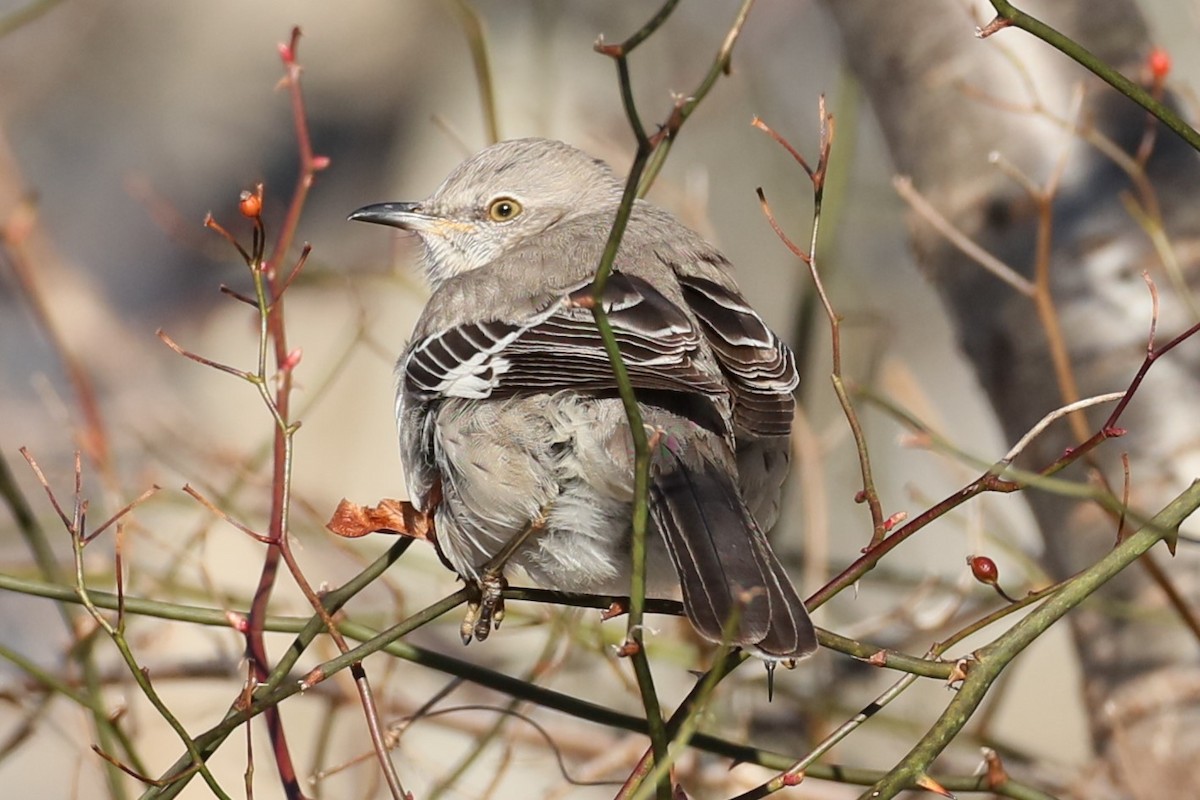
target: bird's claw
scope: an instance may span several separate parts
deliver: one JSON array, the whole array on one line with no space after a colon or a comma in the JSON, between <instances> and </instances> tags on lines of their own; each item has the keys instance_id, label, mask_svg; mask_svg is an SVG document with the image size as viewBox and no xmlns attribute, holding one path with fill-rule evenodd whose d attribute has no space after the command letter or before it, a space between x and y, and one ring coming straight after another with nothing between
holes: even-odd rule
<instances>
[{"instance_id":1,"label":"bird's claw","mask_svg":"<svg viewBox=\"0 0 1200 800\"><path fill-rule=\"evenodd\" d=\"M467 607L467 611L460 626L460 635L464 645L469 645L474 637L476 622L480 614L480 603L476 601L468 601Z\"/></svg>"},{"instance_id":2,"label":"bird's claw","mask_svg":"<svg viewBox=\"0 0 1200 800\"><path fill-rule=\"evenodd\" d=\"M478 586L480 594L478 601L469 602L467 612L460 627L460 634L465 645L473 639L481 642L487 639L492 629L498 629L505 616L503 592L507 585L506 579L501 574L486 574L480 578Z\"/></svg>"}]
</instances>

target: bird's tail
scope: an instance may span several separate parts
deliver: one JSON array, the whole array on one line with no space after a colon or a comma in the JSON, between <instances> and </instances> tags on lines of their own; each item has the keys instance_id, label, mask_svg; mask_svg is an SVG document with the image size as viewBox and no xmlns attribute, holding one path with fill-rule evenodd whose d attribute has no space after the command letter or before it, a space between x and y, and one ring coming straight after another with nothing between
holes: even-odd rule
<instances>
[{"instance_id":1,"label":"bird's tail","mask_svg":"<svg viewBox=\"0 0 1200 800\"><path fill-rule=\"evenodd\" d=\"M651 481L650 514L665 543L680 580L684 607L690 622L703 637L715 642L726 641L771 659L800 659L814 652L817 646L815 632L804 605L764 535L747 510L731 474L704 457L699 465L684 465L676 456L668 456L671 465L659 464ZM727 628L736 615L734 627Z\"/></svg>"}]
</instances>

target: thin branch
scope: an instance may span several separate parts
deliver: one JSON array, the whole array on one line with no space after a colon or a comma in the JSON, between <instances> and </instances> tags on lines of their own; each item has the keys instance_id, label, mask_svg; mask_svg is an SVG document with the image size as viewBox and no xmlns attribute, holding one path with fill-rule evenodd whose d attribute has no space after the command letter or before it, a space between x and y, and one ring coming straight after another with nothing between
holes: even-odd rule
<instances>
[{"instance_id":1,"label":"thin branch","mask_svg":"<svg viewBox=\"0 0 1200 800\"><path fill-rule=\"evenodd\" d=\"M991 643L977 650L966 669L962 685L938 720L897 766L861 796L862 800L889 800L908 788L912 788L946 746L960 731L983 700L992 684L1014 657L1062 617L1173 531L1177 531L1181 522L1200 507L1200 481L1196 481L1139 531L1120 543L1102 559L1066 584L1039 607Z\"/></svg>"},{"instance_id":2,"label":"thin branch","mask_svg":"<svg viewBox=\"0 0 1200 800\"><path fill-rule=\"evenodd\" d=\"M1031 298L1036 290L1033 284L1010 267L983 249L973 240L956 227L938 211L916 190L908 176L896 176L893 180L893 186L902 199L923 219L927 222L950 243L990 273L1023 295Z\"/></svg>"},{"instance_id":3,"label":"thin branch","mask_svg":"<svg viewBox=\"0 0 1200 800\"><path fill-rule=\"evenodd\" d=\"M978 478L909 521L872 547L824 586L808 598L806 605L810 608L818 607L858 580L875 566L883 556L933 521L983 492L1013 492L1030 485L1051 486L1046 480L1088 454L1106 440L1124 434L1117 424L1126 407L1136 394L1149 370L1157 360L1186 340L1200 332L1199 322L1148 354L1106 421L1091 437L1035 472L1016 470L1006 461L999 461ZM1060 481L1052 484L1056 492L1089 497L1114 510L1119 510L1120 502L1106 493L1099 493L1090 487L1075 488L1072 484ZM1174 548L1173 540L1168 537L1168 546Z\"/></svg>"},{"instance_id":4,"label":"thin branch","mask_svg":"<svg viewBox=\"0 0 1200 800\"><path fill-rule=\"evenodd\" d=\"M736 796L733 800L758 800L785 788L799 785L806 776L807 772L815 762L881 710L917 680L917 675L910 674L902 677L856 714L829 734L803 758L775 777L759 786Z\"/></svg>"},{"instance_id":5,"label":"thin branch","mask_svg":"<svg viewBox=\"0 0 1200 800\"><path fill-rule=\"evenodd\" d=\"M242 523L234 519L226 512L218 507L210 501L201 493L189 484L184 484L182 491L195 499L215 516L261 544L271 544L271 538L258 533Z\"/></svg>"},{"instance_id":6,"label":"thin branch","mask_svg":"<svg viewBox=\"0 0 1200 800\"><path fill-rule=\"evenodd\" d=\"M255 682L267 681L271 673L261 625L276 582L279 566L282 560L342 652L349 649L319 597L302 572L291 551L289 533L293 439L298 423L291 422L290 403L294 372L302 353L288 349L282 297L306 262L311 249L306 245L285 278L279 268L290 247L307 194L318 171L328 166L328 159L313 154L300 78L301 70L296 58L301 30L293 27L291 40L278 48L285 72L283 83L289 91L300 162L300 176L271 256L265 254L266 234L262 219L263 185L241 195L240 212L252 221L252 247L246 250L228 230L209 217L205 222L234 246L249 268L255 289L254 302L259 311L258 366L253 374L229 368L183 351L160 331L160 336L178 352L202 363L242 377L255 385L275 424L272 452L271 512L266 537L224 515L194 490L189 493L227 521L268 546L245 629ZM371 689L361 665L355 664L351 669L384 776L395 799L402 800L406 795L387 753ZM289 798L304 798L277 709L267 708L267 721L280 778ZM273 377L268 371L268 355L273 353L275 370Z\"/></svg>"},{"instance_id":7,"label":"thin branch","mask_svg":"<svg viewBox=\"0 0 1200 800\"><path fill-rule=\"evenodd\" d=\"M496 714L503 718L511 718L519 720L533 729L537 737L545 743L551 754L560 775L567 784L573 787L608 786L619 784L619 781L605 780L587 780L572 776L568 768L562 752L553 735L546 727L529 715L507 707L501 708L477 704L468 704L444 708L424 713L423 718L427 719L466 712L474 714L479 712ZM432 792L429 800L433 800ZM484 735L489 736L490 731Z\"/></svg>"},{"instance_id":8,"label":"thin branch","mask_svg":"<svg viewBox=\"0 0 1200 800\"><path fill-rule=\"evenodd\" d=\"M652 765L644 759L639 766L652 767L637 781L633 781L629 788L634 789L631 800L648 800L650 788L670 778L670 772L675 762L685 751L697 733L717 684L749 657L742 651L731 652L729 641L736 629L739 614L735 613L726 622L723 629L723 642L714 657L715 666L700 678L667 724L672 736L670 751L666 760L655 759ZM626 800L628 794L624 790L617 795L618 800Z\"/></svg>"},{"instance_id":9,"label":"thin branch","mask_svg":"<svg viewBox=\"0 0 1200 800\"><path fill-rule=\"evenodd\" d=\"M246 371L208 359L192 352L185 350L179 345L162 329L157 329L156 334L161 341L178 354L201 365L209 367L248 381L253 382L253 375Z\"/></svg>"},{"instance_id":10,"label":"thin branch","mask_svg":"<svg viewBox=\"0 0 1200 800\"><path fill-rule=\"evenodd\" d=\"M638 197L644 197L648 193L666 160L674 140L678 137L683 125L712 89L719 77L730 73L733 49L741 34L745 23L754 4L754 0L742 0L733 22L729 28L708 71L697 87L689 94L677 100L670 114L657 135L657 145L638 188Z\"/></svg>"},{"instance_id":11,"label":"thin branch","mask_svg":"<svg viewBox=\"0 0 1200 800\"><path fill-rule=\"evenodd\" d=\"M192 764L199 765L199 771L214 794L223 800L231 800L205 766L185 728L157 693L150 681L149 672L139 665L120 627L114 627L92 601L85 580L83 555L88 539L86 532L86 513L88 504L82 494L82 470L80 454L75 457L74 510L71 518L62 520L71 540L74 559L74 592L100 630L104 631L116 647L135 682L157 712L177 734L187 749ZM55 509L61 508L53 491L30 457L26 455L42 483ZM120 613L124 608L124 598L119 592L116 597L116 607ZM141 767L128 768L113 760L125 771L143 771Z\"/></svg>"},{"instance_id":12,"label":"thin branch","mask_svg":"<svg viewBox=\"0 0 1200 800\"><path fill-rule=\"evenodd\" d=\"M829 321L832 359L831 381L840 406L853 435L863 488L856 494L856 502L866 502L872 521L872 535L868 547L878 544L889 531L894 520L885 518L875 484L866 438L856 411L847 391L842 372L840 326L841 318L835 311L826 291L817 264L817 248L824 186L831 155L834 133L834 119L826 111L824 95L819 98L818 108L820 121L820 151L816 168L812 168L790 143L757 116L752 121L752 125L765 132L786 149L801 166L809 177L813 187L814 207L809 247L807 253L794 243L778 223L761 187L757 192L762 210L773 230L787 248L805 263Z\"/></svg>"},{"instance_id":13,"label":"thin branch","mask_svg":"<svg viewBox=\"0 0 1200 800\"><path fill-rule=\"evenodd\" d=\"M365 588L406 552L413 540L400 539L389 550L347 583L325 595L322 602L326 615L315 615L308 620L294 620L289 627L280 628L278 618L263 618L263 630L285 631L298 633L296 639L281 658L265 681L260 681L256 691L262 693L273 691L283 684L301 656L316 637L326 630L325 617L335 613L356 594ZM201 745L206 757L216 750L234 728L230 729L222 735L208 740L198 737L197 742ZM172 781L163 792L147 794L146 800L152 797L172 798L182 789L187 780ZM191 609L205 612L198 618L188 620L205 624L217 624L209 621L214 616L223 620L223 624L228 625L228 612ZM180 773L187 768L187 760L185 756L163 775L164 780ZM228 711L226 719L247 707L249 703L236 702ZM148 609L160 605L147 601L139 601L145 606L138 613L148 613ZM349 633L350 629L343 625L338 628ZM134 609L133 602L127 601L130 608Z\"/></svg>"},{"instance_id":14,"label":"thin branch","mask_svg":"<svg viewBox=\"0 0 1200 800\"><path fill-rule=\"evenodd\" d=\"M401 641L410 632L466 602L465 589L409 617L401 626L382 632L353 622L341 621L337 627L346 636L408 661L600 725L645 735L646 721L562 693L525 683L519 679ZM232 707L223 721L194 739L206 757L243 722L314 684L285 680L295 662L324 626L317 615L310 618L267 616L263 630L299 635L270 681L257 689L253 705ZM224 628L230 624L225 611L131 597L126 600L129 613ZM781 771L796 762L793 757L699 733L691 742L694 748L739 762L753 763ZM401 539L393 549L349 583L326 595L326 608L332 613L351 596L374 581L404 550L411 541ZM0 573L0 589L72 603L81 602L72 588L26 580ZM812 766L807 773L812 777L869 786L884 773L833 764ZM173 798L182 790L185 780L176 780L191 764L185 756L159 778L165 788L148 792L143 798ZM939 776L938 781L951 789L969 791L986 788L977 778L968 776ZM327 662L314 671L322 680L362 656L361 652ZM91 592L91 600L97 607L116 609L117 597L111 593ZM952 665L946 664L937 672L927 676L946 678ZM997 792L1006 797L1030 797L1004 789ZM730 658L746 659L745 654L733 653Z\"/></svg>"},{"instance_id":15,"label":"thin branch","mask_svg":"<svg viewBox=\"0 0 1200 800\"><path fill-rule=\"evenodd\" d=\"M1120 401L1125 397L1126 391L1100 395L1076 401L1063 406L1045 415L1032 427L1017 442L1001 459L1001 463L1011 463L1026 449L1033 440L1043 433L1048 426L1076 411L1101 404Z\"/></svg>"},{"instance_id":16,"label":"thin branch","mask_svg":"<svg viewBox=\"0 0 1200 800\"><path fill-rule=\"evenodd\" d=\"M629 615L624 652L628 654L637 680L646 716L655 761L662 762L667 758L667 736L658 697L644 649L642 633L646 583L646 548L647 542L650 452L649 441L636 396L603 303L603 295L634 205L638 184L653 147L638 116L628 65L628 55L663 24L679 0L667 0L655 15L628 39L618 45L605 45L602 39L594 46L597 51L615 59L623 104L638 145L622 197L594 278L591 311L610 363L628 422L634 450L634 494L631 525L631 581ZM668 780L658 784L658 800L670 800L672 792Z\"/></svg>"},{"instance_id":17,"label":"thin branch","mask_svg":"<svg viewBox=\"0 0 1200 800\"><path fill-rule=\"evenodd\" d=\"M24 457L43 489L46 493L51 504L64 526L70 532L74 532L73 521L59 504L56 496L40 467L27 447L22 446L19 450L20 454Z\"/></svg>"},{"instance_id":18,"label":"thin branch","mask_svg":"<svg viewBox=\"0 0 1200 800\"><path fill-rule=\"evenodd\" d=\"M1078 401L1081 397L1064 334L1061 325L1058 309L1053 297L1051 279L1054 216L1052 187L1048 186L1041 190L1034 190L1031 195L1038 212L1038 221L1035 245L1034 282L1036 290L1033 296L1034 305L1045 335L1061 397L1064 402L1070 404ZM1069 415L1068 420L1076 440L1086 439L1088 432L1088 423L1085 415L1080 412Z\"/></svg>"},{"instance_id":19,"label":"thin branch","mask_svg":"<svg viewBox=\"0 0 1200 800\"><path fill-rule=\"evenodd\" d=\"M115 722L113 714L105 705L100 672L94 661L90 638L78 642L73 649L83 677L84 689L80 706L89 709L100 746L109 751L118 745L137 769L145 769L130 737ZM0 454L0 488L44 578L50 581L59 581L62 571L44 532L38 524L26 499L19 489L5 459ZM63 523L68 527L71 521L63 512L43 473L27 448L22 447L19 451L29 464ZM69 636L78 641L82 627L82 614L62 599L56 604ZM127 795L124 784L114 771L106 769L105 776L111 795L117 800L123 800Z\"/></svg>"},{"instance_id":20,"label":"thin branch","mask_svg":"<svg viewBox=\"0 0 1200 800\"><path fill-rule=\"evenodd\" d=\"M82 538L85 545L104 533L109 527L117 523L139 505L161 490L159 486L153 485L132 501L124 506L92 532Z\"/></svg>"},{"instance_id":21,"label":"thin branch","mask_svg":"<svg viewBox=\"0 0 1200 800\"><path fill-rule=\"evenodd\" d=\"M503 708L494 709L500 713L493 724L480 735L476 736L468 753L448 771L446 775L427 791L428 800L439 800L452 790L458 781L482 756L491 743L499 738L510 718L527 719L521 712L522 702L516 698L510 698ZM565 616L560 615L548 631L541 651L521 678L526 682L536 684L547 677L557 665L554 655L564 635L567 634ZM571 782L557 748L551 740L549 743L563 775ZM426 710L424 714L426 718L433 715ZM492 782L499 782L493 773ZM447 713L447 708L435 713Z\"/></svg>"},{"instance_id":22,"label":"thin branch","mask_svg":"<svg viewBox=\"0 0 1200 800\"><path fill-rule=\"evenodd\" d=\"M1035 18L1019 10L1006 0L989 0L998 13L997 19L977 32L979 38L985 38L1006 27L1017 27L1037 37L1074 60L1159 119L1193 148L1200 152L1200 134L1167 106L1086 49L1058 31Z\"/></svg>"},{"instance_id":23,"label":"thin branch","mask_svg":"<svg viewBox=\"0 0 1200 800\"><path fill-rule=\"evenodd\" d=\"M467 39L479 92L488 143L495 143L500 141L498 114L486 35L479 14L469 0L450 0L450 6Z\"/></svg>"}]
</instances>

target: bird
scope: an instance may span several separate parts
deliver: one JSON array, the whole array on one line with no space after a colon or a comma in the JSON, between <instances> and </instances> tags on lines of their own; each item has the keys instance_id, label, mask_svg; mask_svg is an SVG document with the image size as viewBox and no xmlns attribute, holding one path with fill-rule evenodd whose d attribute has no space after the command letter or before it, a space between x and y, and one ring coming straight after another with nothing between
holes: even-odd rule
<instances>
[{"instance_id":1,"label":"bird","mask_svg":"<svg viewBox=\"0 0 1200 800\"><path fill-rule=\"evenodd\" d=\"M348 215L350 220L387 225L415 234L423 245L422 265L432 293L397 364L396 415L405 477L414 508L433 515L436 545L445 562L481 592L462 628L463 643L484 639L503 616L501 593L513 566L547 590L626 596L630 590L634 451L628 419L592 311L596 275L625 187L608 164L562 141L526 137L492 144L464 161L424 201L369 204ZM781 490L788 468L797 371L793 353L748 303L734 279L731 263L715 248L661 207L637 199L599 302L607 313L651 443L646 596L680 596L690 625L706 640L737 646L769 662L793 662L816 651L816 635L805 606L765 535L778 519Z\"/></svg>"}]
</instances>

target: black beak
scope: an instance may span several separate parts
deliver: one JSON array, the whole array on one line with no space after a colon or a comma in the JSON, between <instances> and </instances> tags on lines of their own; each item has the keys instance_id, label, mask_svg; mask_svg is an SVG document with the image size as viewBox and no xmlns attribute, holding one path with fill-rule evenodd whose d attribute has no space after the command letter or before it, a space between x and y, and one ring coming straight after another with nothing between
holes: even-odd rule
<instances>
[{"instance_id":1,"label":"black beak","mask_svg":"<svg viewBox=\"0 0 1200 800\"><path fill-rule=\"evenodd\" d=\"M405 229L411 229L419 226L421 221L426 221L430 218L421 212L420 204L408 202L394 202L368 205L358 209L348 216L348 220L380 224Z\"/></svg>"}]
</instances>

